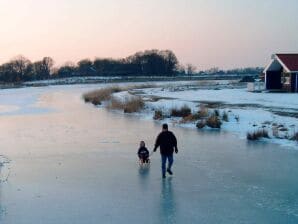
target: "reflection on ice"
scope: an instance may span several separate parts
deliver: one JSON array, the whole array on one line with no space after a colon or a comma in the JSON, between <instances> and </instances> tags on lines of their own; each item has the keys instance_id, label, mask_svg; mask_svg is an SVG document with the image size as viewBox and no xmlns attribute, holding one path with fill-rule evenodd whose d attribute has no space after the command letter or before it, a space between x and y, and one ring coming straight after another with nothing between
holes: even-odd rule
<instances>
[{"instance_id":1,"label":"reflection on ice","mask_svg":"<svg viewBox=\"0 0 298 224\"><path fill-rule=\"evenodd\" d=\"M145 179L149 174L150 169L150 165L143 165L145 166L140 165L139 168L139 175L141 179Z\"/></svg>"},{"instance_id":2,"label":"reflection on ice","mask_svg":"<svg viewBox=\"0 0 298 224\"><path fill-rule=\"evenodd\" d=\"M161 186L160 205L160 222L161 224L166 223L172 224L177 223L176 216L177 211L176 210L176 206L175 197L173 192L172 183L172 177L168 177L168 178L162 180L161 182Z\"/></svg>"}]
</instances>

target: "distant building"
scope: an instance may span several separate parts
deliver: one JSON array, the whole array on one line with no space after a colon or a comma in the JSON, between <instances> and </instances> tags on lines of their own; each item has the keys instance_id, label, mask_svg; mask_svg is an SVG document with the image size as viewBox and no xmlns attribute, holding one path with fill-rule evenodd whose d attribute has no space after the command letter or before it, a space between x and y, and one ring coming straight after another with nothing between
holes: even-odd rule
<instances>
[{"instance_id":1,"label":"distant building","mask_svg":"<svg viewBox=\"0 0 298 224\"><path fill-rule=\"evenodd\" d=\"M275 90L291 92L298 92L298 54L275 54L273 55L272 56L271 61L264 71L265 77L265 88L268 90Z\"/></svg>"}]
</instances>

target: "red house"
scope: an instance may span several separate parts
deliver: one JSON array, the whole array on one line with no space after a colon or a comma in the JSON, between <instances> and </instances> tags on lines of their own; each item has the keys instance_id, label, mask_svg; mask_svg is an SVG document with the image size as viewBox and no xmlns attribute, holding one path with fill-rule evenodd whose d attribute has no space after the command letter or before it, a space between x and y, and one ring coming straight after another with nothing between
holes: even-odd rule
<instances>
[{"instance_id":1,"label":"red house","mask_svg":"<svg viewBox=\"0 0 298 224\"><path fill-rule=\"evenodd\" d=\"M265 77L265 86L267 90L279 90L291 92L298 92L298 54L274 54L276 55L272 55L271 61L264 71Z\"/></svg>"}]
</instances>

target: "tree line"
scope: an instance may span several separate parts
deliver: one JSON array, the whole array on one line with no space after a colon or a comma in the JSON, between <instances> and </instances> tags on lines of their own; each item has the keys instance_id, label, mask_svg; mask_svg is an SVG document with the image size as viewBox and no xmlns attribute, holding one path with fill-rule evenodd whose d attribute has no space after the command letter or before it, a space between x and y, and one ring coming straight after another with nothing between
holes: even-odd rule
<instances>
[{"instance_id":1,"label":"tree line","mask_svg":"<svg viewBox=\"0 0 298 224\"><path fill-rule=\"evenodd\" d=\"M26 81L42 80L81 76L158 76L191 75L232 74L260 74L263 68L246 68L227 70L221 70L218 68L214 68L204 71L198 71L196 67L191 64L181 65L176 56L171 50L147 50L142 52L138 52L128 57L120 59L104 58L96 58L95 60L85 59L81 60L77 63L67 63L59 67L54 67L54 60L50 57L45 57L39 61L32 62L28 59L22 56L18 56L12 59L8 62L0 65L0 83L20 83Z\"/></svg>"},{"instance_id":2,"label":"tree line","mask_svg":"<svg viewBox=\"0 0 298 224\"><path fill-rule=\"evenodd\" d=\"M13 83L38 80L44 80L54 78L61 78L79 76L125 76L129 75L134 76L172 76L177 74L179 69L179 63L175 54L169 50L147 50L142 52L138 52L131 56L121 59L101 58L97 58L93 61L89 59L84 59L75 64L73 63L67 63L57 68L54 67L54 60L50 57L44 57L41 61L32 62L28 59L22 56L18 56L0 66L0 82Z\"/></svg>"}]
</instances>

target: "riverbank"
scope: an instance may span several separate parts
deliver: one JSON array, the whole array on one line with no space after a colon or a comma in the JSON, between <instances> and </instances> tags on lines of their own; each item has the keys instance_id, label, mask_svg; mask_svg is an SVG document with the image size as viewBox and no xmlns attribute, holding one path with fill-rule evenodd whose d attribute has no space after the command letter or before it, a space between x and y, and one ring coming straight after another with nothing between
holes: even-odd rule
<instances>
[{"instance_id":1,"label":"riverbank","mask_svg":"<svg viewBox=\"0 0 298 224\"><path fill-rule=\"evenodd\" d=\"M255 93L247 92L245 88L241 87L241 83L225 80L220 81L200 81L188 83L178 82L165 83L150 87L150 83L145 87L132 86L129 88L118 89L114 92L110 92L109 100L100 100L95 97L94 105L97 99L101 107L114 108L110 106L114 101L121 102L125 105L128 99L134 99L141 100L136 97L141 97L144 105L137 110L125 110L125 106L117 108L124 109L124 112L129 111L138 112L138 115L146 119L155 119L161 122L168 122L182 127L206 129L205 126L218 128L222 131L232 132L242 138L256 139L260 138L254 133L264 133L262 141L269 142L273 142L287 147L296 148L298 143L297 139L298 127L298 105L295 100L297 94L273 93ZM187 110L187 114L181 115L172 113L174 110L178 111L184 108ZM213 123L208 125L209 120ZM256 137L251 138L251 134Z\"/></svg>"},{"instance_id":2,"label":"riverbank","mask_svg":"<svg viewBox=\"0 0 298 224\"><path fill-rule=\"evenodd\" d=\"M210 74L206 75L179 76L88 76L84 77L84 76L73 77L54 79L43 80L31 81L16 83L4 83L0 84L0 89L16 88L33 87L38 87L54 85L64 85L85 84L94 84L111 83L136 82L150 82L173 81L199 81L206 80L204 81L211 80L240 80L245 77L255 77L255 74L240 74L242 75L234 74Z\"/></svg>"}]
</instances>

